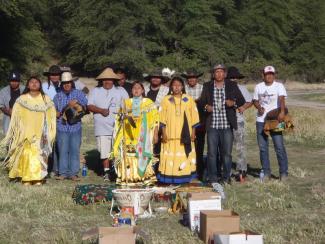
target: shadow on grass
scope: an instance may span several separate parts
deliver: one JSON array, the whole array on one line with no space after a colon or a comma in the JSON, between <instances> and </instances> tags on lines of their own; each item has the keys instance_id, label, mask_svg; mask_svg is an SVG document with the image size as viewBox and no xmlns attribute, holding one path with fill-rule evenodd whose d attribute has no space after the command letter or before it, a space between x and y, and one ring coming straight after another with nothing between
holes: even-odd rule
<instances>
[{"instance_id":1,"label":"shadow on grass","mask_svg":"<svg viewBox=\"0 0 325 244\"><path fill-rule=\"evenodd\" d=\"M87 164L88 169L93 171L99 176L103 175L103 172L104 174L102 163L101 165L100 155L98 151L94 149L94 150L87 151L85 154L86 166Z\"/></svg>"},{"instance_id":2,"label":"shadow on grass","mask_svg":"<svg viewBox=\"0 0 325 244\"><path fill-rule=\"evenodd\" d=\"M259 178L260 173L261 169L260 167L251 167L248 163L247 168L247 175L249 175L255 178ZM232 165L232 169L236 169L236 164L237 166L236 162L233 162ZM271 174L271 178L275 179L279 179L279 177L278 177L273 174Z\"/></svg>"}]
</instances>

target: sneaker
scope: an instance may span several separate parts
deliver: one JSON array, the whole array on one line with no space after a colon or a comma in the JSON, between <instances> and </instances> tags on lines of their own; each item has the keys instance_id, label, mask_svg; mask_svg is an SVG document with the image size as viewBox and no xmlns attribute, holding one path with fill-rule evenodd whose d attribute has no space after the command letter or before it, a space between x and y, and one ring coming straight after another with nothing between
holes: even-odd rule
<instances>
[{"instance_id":1,"label":"sneaker","mask_svg":"<svg viewBox=\"0 0 325 244\"><path fill-rule=\"evenodd\" d=\"M237 174L235 176L236 181L240 182L241 183L245 182L246 176L247 176L247 172L242 170L239 170Z\"/></svg>"},{"instance_id":2,"label":"sneaker","mask_svg":"<svg viewBox=\"0 0 325 244\"><path fill-rule=\"evenodd\" d=\"M110 181L110 176L109 171L107 171L105 172L103 177L104 181Z\"/></svg>"}]
</instances>

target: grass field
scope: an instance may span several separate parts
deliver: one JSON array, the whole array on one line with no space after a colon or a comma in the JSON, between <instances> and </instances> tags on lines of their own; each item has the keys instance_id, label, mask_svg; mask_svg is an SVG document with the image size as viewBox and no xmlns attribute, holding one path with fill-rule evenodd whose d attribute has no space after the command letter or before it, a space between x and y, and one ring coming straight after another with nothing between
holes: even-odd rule
<instances>
[{"instance_id":1,"label":"grass field","mask_svg":"<svg viewBox=\"0 0 325 244\"><path fill-rule=\"evenodd\" d=\"M242 228L262 233L266 243L325 243L325 180L324 176L325 164L325 150L323 146L325 142L325 111L297 108L290 108L296 127L294 132L285 136L289 162L289 181L284 184L275 179L267 183L260 183L257 177L260 167L255 135L254 112L252 108L247 114L247 130L248 160L250 168L248 180L245 184L236 183L225 187L227 198L223 205L226 209L231 208L240 214ZM69 181L58 182L52 179L42 186L27 187L17 183L9 183L6 170L2 169L0 173L0 243L81 243L81 235L83 231L95 226L110 226L109 204L82 206L74 204L71 197L76 183ZM137 224L148 234L145 243L202 243L197 236L179 223L180 216L164 214L150 219L140 220ZM98 162L91 118L87 117L85 121L83 134L82 151L91 167L95 169ZM81 184L90 183L102 183L102 179L90 170L88 177L82 179ZM273 150L270 146L273 175L278 178L278 168Z\"/></svg>"},{"instance_id":2,"label":"grass field","mask_svg":"<svg viewBox=\"0 0 325 244\"><path fill-rule=\"evenodd\" d=\"M308 101L316 102L325 103L325 94L321 93L322 94L309 94L299 95L300 99Z\"/></svg>"}]
</instances>

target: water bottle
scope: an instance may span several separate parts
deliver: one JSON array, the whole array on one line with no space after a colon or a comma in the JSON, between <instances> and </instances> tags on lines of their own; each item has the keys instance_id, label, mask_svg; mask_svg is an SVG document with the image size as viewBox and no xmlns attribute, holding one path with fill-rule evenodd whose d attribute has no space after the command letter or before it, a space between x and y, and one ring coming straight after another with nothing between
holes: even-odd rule
<instances>
[{"instance_id":1,"label":"water bottle","mask_svg":"<svg viewBox=\"0 0 325 244\"><path fill-rule=\"evenodd\" d=\"M82 171L82 176L85 177L87 176L87 168L86 164L83 164Z\"/></svg>"},{"instance_id":2,"label":"water bottle","mask_svg":"<svg viewBox=\"0 0 325 244\"><path fill-rule=\"evenodd\" d=\"M263 182L264 180L264 175L265 177L263 169L261 169L259 177L260 178L260 182Z\"/></svg>"}]
</instances>

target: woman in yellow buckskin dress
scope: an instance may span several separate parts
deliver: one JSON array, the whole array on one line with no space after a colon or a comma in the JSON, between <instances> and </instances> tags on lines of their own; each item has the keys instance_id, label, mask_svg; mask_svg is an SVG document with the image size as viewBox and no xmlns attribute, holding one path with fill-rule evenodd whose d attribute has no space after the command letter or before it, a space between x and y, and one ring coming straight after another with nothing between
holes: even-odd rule
<instances>
[{"instance_id":1,"label":"woman in yellow buckskin dress","mask_svg":"<svg viewBox=\"0 0 325 244\"><path fill-rule=\"evenodd\" d=\"M121 112L117 117L117 120L115 126L114 138L115 138L112 155L110 155L110 158L114 158L118 179L117 177L117 184L128 184L143 183L148 184L156 181L153 165L156 160L153 155L153 144L158 141L158 133L159 117L157 109L154 103L151 99L143 97L144 91L144 87L139 81L135 81L132 85L132 98L124 100L124 105Z\"/></svg>"},{"instance_id":2,"label":"woman in yellow buckskin dress","mask_svg":"<svg viewBox=\"0 0 325 244\"><path fill-rule=\"evenodd\" d=\"M195 102L191 96L185 94L184 83L181 77L174 77L171 81L170 85L171 89L170 95L167 95L163 100L160 107L160 123L163 129L162 138L162 150L160 156L160 163L157 178L160 182L170 184L180 184L189 182L196 177L196 156L194 143L195 137L195 129L199 124L199 118L197 108Z\"/></svg>"},{"instance_id":3,"label":"woman in yellow buckskin dress","mask_svg":"<svg viewBox=\"0 0 325 244\"><path fill-rule=\"evenodd\" d=\"M41 81L35 77L31 77L27 82L25 90L22 94L16 101L13 108L10 124L6 136L1 143L1 147L8 149L7 159L4 162L9 170L9 179L20 179L24 185L29 185L33 184L40 185L47 174L47 159L52 150L52 146L56 133L56 113L54 105L50 98L43 93L41 85Z\"/></svg>"}]
</instances>

